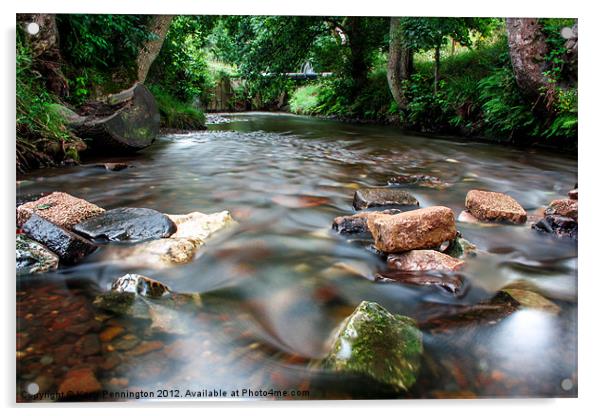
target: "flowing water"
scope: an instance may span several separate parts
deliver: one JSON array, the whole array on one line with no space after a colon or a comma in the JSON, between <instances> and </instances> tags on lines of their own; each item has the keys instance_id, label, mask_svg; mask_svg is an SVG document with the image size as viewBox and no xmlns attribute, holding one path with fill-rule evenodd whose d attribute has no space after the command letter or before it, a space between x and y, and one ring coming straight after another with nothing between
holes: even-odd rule
<instances>
[{"instance_id":1,"label":"flowing water","mask_svg":"<svg viewBox=\"0 0 602 416\"><path fill-rule=\"evenodd\" d=\"M284 392L292 399L403 397L414 398L546 396L577 396L577 244L537 233L526 226L483 226L458 222L458 230L481 250L476 257L468 259L462 274L470 286L456 296L436 287L421 287L392 282L376 282L370 277L385 265L372 251L331 231L333 217L353 213L352 198L357 188L387 185L387 178L401 174L428 174L452 185L444 190L408 187L423 207L444 204L460 214L468 190L478 188L509 193L531 214L574 187L577 177L576 157L467 141L453 141L407 135L392 127L356 125L289 115L250 113L229 116L228 122L210 126L208 131L161 136L156 144L127 160L133 167L116 173L84 165L70 168L39 170L22 179L17 196L62 190L108 209L126 206L151 208L170 214L229 210L240 225L210 241L193 263L162 270L132 268L106 258L111 247L103 247L78 265L42 275L19 277L17 292L17 399L32 400L25 392L54 393L68 372L78 368L90 368L107 393L100 400L122 400L124 392L154 398L186 398L187 389L202 395L239 389L242 398L275 398L268 391ZM419 379L409 392L397 396L358 377L311 369L309 363L325 355L329 333L363 300L376 301L390 311L415 318L422 326L425 350ZM179 311L179 334L149 332L147 321L111 316L94 308L91 299L128 271L161 280L177 292L201 292L208 300L196 311ZM524 309L501 317L470 318L458 312L491 298L500 288L513 283L536 290L561 307L559 315ZM115 326L116 338L97 335Z\"/></svg>"}]
</instances>

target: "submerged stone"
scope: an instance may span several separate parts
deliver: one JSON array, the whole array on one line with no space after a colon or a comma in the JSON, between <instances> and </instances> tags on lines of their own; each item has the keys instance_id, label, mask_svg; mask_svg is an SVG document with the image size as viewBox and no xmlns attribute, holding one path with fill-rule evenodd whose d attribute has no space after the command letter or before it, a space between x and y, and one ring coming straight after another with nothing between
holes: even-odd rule
<instances>
[{"instance_id":1,"label":"submerged stone","mask_svg":"<svg viewBox=\"0 0 602 416\"><path fill-rule=\"evenodd\" d=\"M222 211L217 213L207 214L196 212L183 215L166 215L177 225L177 230L170 238L184 238L189 240L197 246L203 245L206 240L215 233L225 228L237 224L228 211Z\"/></svg>"},{"instance_id":2,"label":"submerged stone","mask_svg":"<svg viewBox=\"0 0 602 416\"><path fill-rule=\"evenodd\" d=\"M467 285L463 276L457 273L449 273L449 271L430 271L427 273L420 273L397 270L387 270L376 274L374 281L381 282L398 283L417 286L435 287L455 296L459 296L465 293Z\"/></svg>"},{"instance_id":3,"label":"submerged stone","mask_svg":"<svg viewBox=\"0 0 602 416\"><path fill-rule=\"evenodd\" d=\"M353 205L355 209L359 210L374 207L385 207L396 206L417 207L419 203L416 198L406 191L398 188L366 188L355 191Z\"/></svg>"},{"instance_id":4,"label":"submerged stone","mask_svg":"<svg viewBox=\"0 0 602 416\"><path fill-rule=\"evenodd\" d=\"M508 195L502 193L477 190L472 190L467 193L465 203L466 209L474 216L482 221L507 222L518 224L522 224L526 222L527 218L526 212L520 204L515 199Z\"/></svg>"},{"instance_id":5,"label":"submerged stone","mask_svg":"<svg viewBox=\"0 0 602 416\"><path fill-rule=\"evenodd\" d=\"M60 227L34 213L23 226L23 230L28 236L44 245L59 256L61 262L71 264L76 263L96 249L96 245L76 234Z\"/></svg>"},{"instance_id":6,"label":"submerged stone","mask_svg":"<svg viewBox=\"0 0 602 416\"><path fill-rule=\"evenodd\" d=\"M555 314L558 314L561 310L559 306L541 295L532 291L512 288L506 288L501 290L501 293L508 295L522 307L532 309L536 309Z\"/></svg>"},{"instance_id":7,"label":"submerged stone","mask_svg":"<svg viewBox=\"0 0 602 416\"><path fill-rule=\"evenodd\" d=\"M444 189L450 186L448 183L442 182L440 178L434 176L418 174L405 174L392 177L388 179L388 185L414 185L422 187L437 189Z\"/></svg>"},{"instance_id":8,"label":"submerged stone","mask_svg":"<svg viewBox=\"0 0 602 416\"><path fill-rule=\"evenodd\" d=\"M406 391L415 383L420 367L421 357L423 350L422 335L414 320L408 317L392 314L376 303L363 301L350 316L345 319L333 335L333 341L329 353L321 362L321 367L330 370L354 373L368 376L379 382L390 386L398 391Z\"/></svg>"},{"instance_id":9,"label":"submerged stone","mask_svg":"<svg viewBox=\"0 0 602 416\"><path fill-rule=\"evenodd\" d=\"M41 273L56 270L58 266L59 260L58 256L39 243L21 234L16 234L16 267L17 275L36 273Z\"/></svg>"},{"instance_id":10,"label":"submerged stone","mask_svg":"<svg viewBox=\"0 0 602 416\"><path fill-rule=\"evenodd\" d=\"M395 253L418 249L427 249L439 247L444 242L454 239L457 234L453 211L449 208L441 206L435 206L388 216L380 216L368 219L368 226L374 239L376 249L386 253Z\"/></svg>"},{"instance_id":11,"label":"submerged stone","mask_svg":"<svg viewBox=\"0 0 602 416\"><path fill-rule=\"evenodd\" d=\"M387 265L392 269L403 271L425 271L436 270L455 271L459 269L464 265L464 261L458 259L434 250L413 250L399 254L392 254L387 257Z\"/></svg>"},{"instance_id":12,"label":"submerged stone","mask_svg":"<svg viewBox=\"0 0 602 416\"><path fill-rule=\"evenodd\" d=\"M62 192L55 192L34 201L27 202L21 205L17 209L17 226L23 226L33 213L65 229L71 229L74 225L104 212L105 210L87 201Z\"/></svg>"},{"instance_id":13,"label":"submerged stone","mask_svg":"<svg viewBox=\"0 0 602 416\"><path fill-rule=\"evenodd\" d=\"M117 208L106 212L91 219L77 224L74 228L75 231L89 238L98 240L119 241L136 241L169 237L176 231L176 225L165 215L152 209L144 208Z\"/></svg>"}]
</instances>

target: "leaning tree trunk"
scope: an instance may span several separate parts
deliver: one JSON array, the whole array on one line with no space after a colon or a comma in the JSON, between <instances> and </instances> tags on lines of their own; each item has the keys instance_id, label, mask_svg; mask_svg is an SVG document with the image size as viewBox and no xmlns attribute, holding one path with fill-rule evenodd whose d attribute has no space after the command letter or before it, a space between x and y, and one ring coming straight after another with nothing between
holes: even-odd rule
<instances>
[{"instance_id":1,"label":"leaning tree trunk","mask_svg":"<svg viewBox=\"0 0 602 416\"><path fill-rule=\"evenodd\" d=\"M544 60L548 50L538 19L534 18L507 18L506 22L509 48L509 52L516 81L518 86L523 94L533 105L535 110L549 112L553 101L553 96L550 83L544 74L545 66Z\"/></svg>"},{"instance_id":2,"label":"leaning tree trunk","mask_svg":"<svg viewBox=\"0 0 602 416\"><path fill-rule=\"evenodd\" d=\"M150 32L154 34L153 38L148 40L143 46L137 58L137 81L143 83L145 80L152 64L159 53L163 44L166 35L169 29L173 16L158 15L153 17L148 27Z\"/></svg>"},{"instance_id":3,"label":"leaning tree trunk","mask_svg":"<svg viewBox=\"0 0 602 416\"><path fill-rule=\"evenodd\" d=\"M39 71L45 80L47 89L51 92L61 97L67 96L69 91L67 81L61 70L61 63L62 61L59 46L59 34L54 14L18 14L17 19L18 23L23 26L28 44L31 49L34 67ZM34 23L38 25L39 29L38 33L29 33L26 28L30 23Z\"/></svg>"},{"instance_id":4,"label":"leaning tree trunk","mask_svg":"<svg viewBox=\"0 0 602 416\"><path fill-rule=\"evenodd\" d=\"M397 104L399 109L403 110L407 108L407 98L402 83L410 78L412 67L412 53L411 49L405 46L403 42L403 37L399 17L391 17L390 24L390 32L389 53L387 65L387 77L389 88L394 99Z\"/></svg>"}]
</instances>

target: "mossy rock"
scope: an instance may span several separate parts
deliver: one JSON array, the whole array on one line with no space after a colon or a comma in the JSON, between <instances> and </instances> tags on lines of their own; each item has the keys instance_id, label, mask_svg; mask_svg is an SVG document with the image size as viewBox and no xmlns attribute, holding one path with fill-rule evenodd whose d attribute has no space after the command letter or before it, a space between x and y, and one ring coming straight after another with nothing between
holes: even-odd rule
<instances>
[{"instance_id":1,"label":"mossy rock","mask_svg":"<svg viewBox=\"0 0 602 416\"><path fill-rule=\"evenodd\" d=\"M476 256L477 252L477 247L469 241L459 236L449 242L449 246L445 249L444 253L452 257L463 259L463 258Z\"/></svg>"},{"instance_id":2,"label":"mossy rock","mask_svg":"<svg viewBox=\"0 0 602 416\"><path fill-rule=\"evenodd\" d=\"M350 316L345 319L333 335L332 346L327 356L320 362L320 367L331 370L354 373L368 376L379 382L390 386L397 391L407 391L415 382L420 369L421 357L423 352L422 335L414 320L405 316L392 314L378 304L373 302L363 301Z\"/></svg>"}]
</instances>

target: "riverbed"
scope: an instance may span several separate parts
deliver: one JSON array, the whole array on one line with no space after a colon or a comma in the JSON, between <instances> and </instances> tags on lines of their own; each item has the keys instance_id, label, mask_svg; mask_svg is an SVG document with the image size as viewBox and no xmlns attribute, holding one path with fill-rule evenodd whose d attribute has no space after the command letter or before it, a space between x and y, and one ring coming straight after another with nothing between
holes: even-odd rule
<instances>
[{"instance_id":1,"label":"riverbed","mask_svg":"<svg viewBox=\"0 0 602 416\"><path fill-rule=\"evenodd\" d=\"M90 367L106 391L154 392L149 398L204 399L206 395L185 396L187 389L195 392L248 390L241 398L280 398L276 392L288 392L284 398L303 399L380 398L523 397L577 396L577 243L540 234L526 226L499 225L490 227L457 222L458 231L480 249L476 257L467 259L462 274L468 284L461 293L452 294L436 287L420 287L391 282L375 282L373 277L385 263L371 251L330 229L334 217L353 213L352 201L355 189L387 185L388 178L405 174L431 175L450 185L444 189L407 186L422 206L445 205L459 215L469 189L483 189L508 193L532 215L555 199L564 198L577 181L576 156L478 142L411 136L393 127L351 124L283 114L244 113L228 115L205 131L161 136L154 145L134 156L111 159L126 162L132 167L116 172L99 169L92 162L73 167L38 170L21 178L16 197L62 190L107 209L122 207L146 207L170 214L229 211L240 225L210 241L191 264L160 270L132 268L110 259L112 247L103 247L80 264L41 275L19 277L17 284L17 399L32 400L25 394L34 382L42 392L53 392L69 370ZM439 317L451 317L436 328L423 328L424 352L419 378L409 392L395 395L355 376L315 370L310 364L325 355L330 332L363 300L375 301L393 313L410 316L420 323ZM94 308L91 300L124 273L139 273L161 281L177 292L199 292L211 300L194 312L181 312L179 324L186 328L181 334L154 334L139 320L108 315ZM527 286L560 306L558 315L522 309L500 319L464 321L453 313L491 298L501 288L511 284ZM107 342L97 336L110 327L119 327L121 332ZM100 400L136 399L117 395Z\"/></svg>"}]
</instances>

